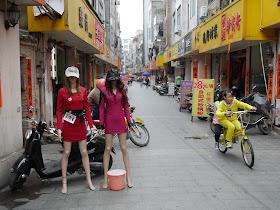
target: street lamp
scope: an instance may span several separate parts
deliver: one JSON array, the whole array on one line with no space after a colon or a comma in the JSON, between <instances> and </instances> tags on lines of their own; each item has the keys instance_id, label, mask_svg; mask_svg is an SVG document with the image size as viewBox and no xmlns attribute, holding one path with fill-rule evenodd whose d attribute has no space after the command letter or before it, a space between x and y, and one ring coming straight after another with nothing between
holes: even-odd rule
<instances>
[{"instance_id":1,"label":"street lamp","mask_svg":"<svg viewBox=\"0 0 280 210\"><path fill-rule=\"evenodd\" d=\"M6 13L5 28L8 29L9 27L13 27L19 22L20 16L20 12L17 6L13 3L12 2L12 6L7 10L6 9ZM7 2L6 3L7 5Z\"/></svg>"}]
</instances>

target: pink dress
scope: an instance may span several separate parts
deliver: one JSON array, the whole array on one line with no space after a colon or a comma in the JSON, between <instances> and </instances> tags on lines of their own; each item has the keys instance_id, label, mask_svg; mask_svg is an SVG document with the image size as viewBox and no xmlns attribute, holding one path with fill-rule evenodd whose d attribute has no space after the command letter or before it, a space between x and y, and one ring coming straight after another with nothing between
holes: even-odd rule
<instances>
[{"instance_id":1,"label":"pink dress","mask_svg":"<svg viewBox=\"0 0 280 210\"><path fill-rule=\"evenodd\" d=\"M107 101L106 99L105 88L102 88L102 92L104 93L104 96L101 101L99 108L99 114L100 124L103 125L105 124L105 134L126 133L126 129L125 116L127 120L127 122L131 122L129 108L128 104L126 101L122 100L122 94L117 89L116 96L112 95L107 89ZM106 105L107 111L105 115L104 111L105 113L105 103Z\"/></svg>"}]
</instances>

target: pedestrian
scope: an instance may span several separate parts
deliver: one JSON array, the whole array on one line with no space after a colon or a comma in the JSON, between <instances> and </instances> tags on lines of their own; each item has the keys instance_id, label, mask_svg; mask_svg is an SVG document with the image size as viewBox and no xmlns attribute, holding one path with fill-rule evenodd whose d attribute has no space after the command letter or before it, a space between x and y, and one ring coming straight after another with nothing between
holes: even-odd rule
<instances>
[{"instance_id":1,"label":"pedestrian","mask_svg":"<svg viewBox=\"0 0 280 210\"><path fill-rule=\"evenodd\" d=\"M90 110L92 113L92 119L96 120L99 119L99 106L102 99L102 97L103 93L102 93L101 89L105 87L105 79L99 79L96 84L96 87L92 90L88 96L88 98Z\"/></svg>"},{"instance_id":2,"label":"pedestrian","mask_svg":"<svg viewBox=\"0 0 280 210\"><path fill-rule=\"evenodd\" d=\"M141 77L140 80L140 87L144 86L143 85L143 77Z\"/></svg>"},{"instance_id":3,"label":"pedestrian","mask_svg":"<svg viewBox=\"0 0 280 210\"><path fill-rule=\"evenodd\" d=\"M83 113L85 110L86 117L91 130L91 137L93 137L93 128L90 110L87 95L86 89L80 86L79 71L76 67L72 66L66 69L65 74L65 87L60 89L58 93L57 104L57 118L58 138L61 142L62 117L63 105L66 112L63 118L64 121L63 126L63 138L64 150L62 158L62 192L63 194L67 193L67 181L66 176L68 163L68 159L71 151L72 142L78 142L81 155L82 159L83 166L86 173L86 179L88 186L90 190L96 190L92 183L90 173L89 161L86 144L86 125L84 120Z\"/></svg>"},{"instance_id":4,"label":"pedestrian","mask_svg":"<svg viewBox=\"0 0 280 210\"><path fill-rule=\"evenodd\" d=\"M128 123L129 128L134 132L131 121L128 103L128 98L122 81L120 78L120 72L116 69L111 69L107 74L105 85L105 88L102 89L104 96L100 104L99 110L101 129L104 129L104 123L105 125L105 149L103 161L104 161L104 181L103 188L108 188L108 175L107 175L110 156L112 146L113 136L114 134L118 134L119 141L121 150L123 155L123 159L126 171L126 175L127 185L130 188L134 187L131 182L129 160L129 155L127 150L126 141L126 127L125 116ZM106 115L105 112L104 105L107 109ZM102 132L99 129L98 133Z\"/></svg>"},{"instance_id":5,"label":"pedestrian","mask_svg":"<svg viewBox=\"0 0 280 210\"><path fill-rule=\"evenodd\" d=\"M146 88L148 88L149 84L150 81L148 77L147 76L145 80Z\"/></svg>"}]
</instances>

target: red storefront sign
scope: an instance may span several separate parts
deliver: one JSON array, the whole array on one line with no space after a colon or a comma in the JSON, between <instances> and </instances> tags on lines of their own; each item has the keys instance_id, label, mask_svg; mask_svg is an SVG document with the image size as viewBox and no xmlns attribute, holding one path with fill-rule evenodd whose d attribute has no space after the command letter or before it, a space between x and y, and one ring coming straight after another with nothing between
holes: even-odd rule
<instances>
[{"instance_id":1,"label":"red storefront sign","mask_svg":"<svg viewBox=\"0 0 280 210\"><path fill-rule=\"evenodd\" d=\"M205 79L207 79L207 64L205 64Z\"/></svg>"},{"instance_id":2,"label":"red storefront sign","mask_svg":"<svg viewBox=\"0 0 280 210\"><path fill-rule=\"evenodd\" d=\"M98 48L100 51L104 52L104 30L100 24L96 19L94 19L95 33L95 44Z\"/></svg>"},{"instance_id":3,"label":"red storefront sign","mask_svg":"<svg viewBox=\"0 0 280 210\"><path fill-rule=\"evenodd\" d=\"M277 76L277 80L276 85L277 83L277 89L276 98L279 99L280 99L280 54L278 54L278 58L277 61L278 65Z\"/></svg>"},{"instance_id":4,"label":"red storefront sign","mask_svg":"<svg viewBox=\"0 0 280 210\"><path fill-rule=\"evenodd\" d=\"M33 114L32 112L31 114L29 110L30 106L33 106L32 97L32 82L31 65L31 59L26 59L26 69L27 85L27 96L28 112L28 116L34 115Z\"/></svg>"},{"instance_id":5,"label":"red storefront sign","mask_svg":"<svg viewBox=\"0 0 280 210\"><path fill-rule=\"evenodd\" d=\"M268 96L270 100L271 101L272 101L272 97L273 87L273 72L274 71L270 70L268 72Z\"/></svg>"}]
</instances>

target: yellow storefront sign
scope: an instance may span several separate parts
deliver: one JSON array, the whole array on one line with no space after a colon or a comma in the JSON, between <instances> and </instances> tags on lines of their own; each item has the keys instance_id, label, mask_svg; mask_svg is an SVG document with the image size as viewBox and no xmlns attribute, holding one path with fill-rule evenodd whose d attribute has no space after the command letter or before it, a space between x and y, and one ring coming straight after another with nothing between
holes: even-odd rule
<instances>
[{"instance_id":1,"label":"yellow storefront sign","mask_svg":"<svg viewBox=\"0 0 280 210\"><path fill-rule=\"evenodd\" d=\"M214 100L214 90L215 80L213 79L198 79L194 78L193 83L193 97L192 112L192 116L203 117L209 117L206 111L206 104L212 104Z\"/></svg>"},{"instance_id":2,"label":"yellow storefront sign","mask_svg":"<svg viewBox=\"0 0 280 210\"><path fill-rule=\"evenodd\" d=\"M261 11L262 13L261 28L280 28L280 1L278 0L264 0L262 3Z\"/></svg>"},{"instance_id":3,"label":"yellow storefront sign","mask_svg":"<svg viewBox=\"0 0 280 210\"><path fill-rule=\"evenodd\" d=\"M258 43L253 41L271 40L275 40L276 38L274 31L270 30L260 30L259 26L260 24L261 12L261 7L260 2L252 0L236 0L231 4L223 10L219 12L211 18L204 24L200 28L199 51L201 53L213 50L225 46L225 52L229 45L244 40L248 40L252 42L246 42L247 46ZM241 45L237 47L247 47L241 44Z\"/></svg>"},{"instance_id":4,"label":"yellow storefront sign","mask_svg":"<svg viewBox=\"0 0 280 210\"><path fill-rule=\"evenodd\" d=\"M86 0L78 0L74 1L70 0L64 0L64 12L60 19L52 20L49 17L40 15L40 16L35 17L33 11L33 7L27 7L28 21L28 30L31 32L45 32L49 34L58 41L63 41L71 43L77 47L82 49L86 52L99 53L99 52L104 53L105 41L105 30L85 1ZM92 45L92 48L88 47Z\"/></svg>"}]
</instances>

